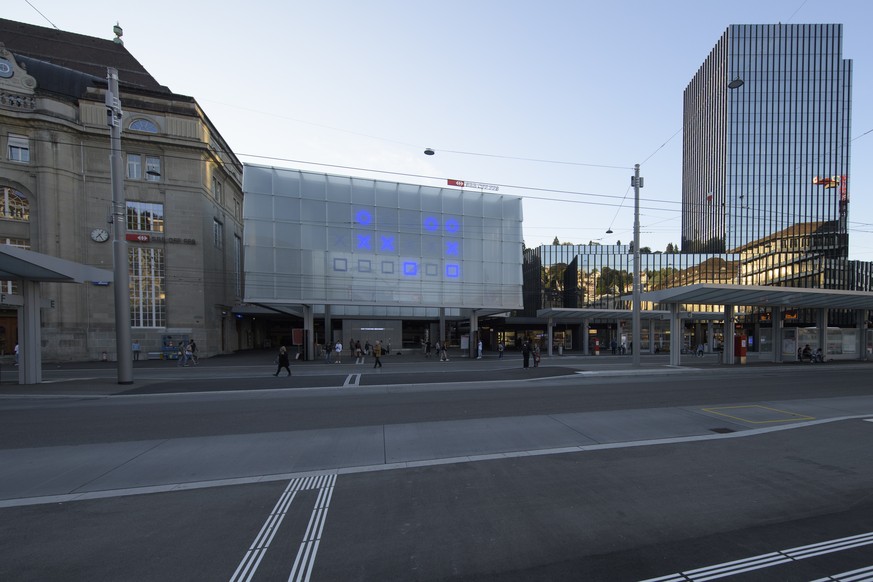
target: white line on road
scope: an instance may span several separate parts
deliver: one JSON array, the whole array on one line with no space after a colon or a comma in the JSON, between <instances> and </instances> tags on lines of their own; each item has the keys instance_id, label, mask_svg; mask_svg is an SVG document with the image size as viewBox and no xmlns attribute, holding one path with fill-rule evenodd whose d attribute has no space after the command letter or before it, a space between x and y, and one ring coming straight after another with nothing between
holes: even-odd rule
<instances>
[{"instance_id":1,"label":"white line on road","mask_svg":"<svg viewBox=\"0 0 873 582\"><path fill-rule=\"evenodd\" d=\"M672 574L656 578L647 579L641 582L701 582L725 577L782 564L867 545L873 544L873 532L862 534L760 555L725 563Z\"/></svg>"},{"instance_id":2,"label":"white line on road","mask_svg":"<svg viewBox=\"0 0 873 582\"><path fill-rule=\"evenodd\" d=\"M361 373L355 374L349 374L344 382L343 387L356 387L360 385Z\"/></svg>"},{"instance_id":3,"label":"white line on road","mask_svg":"<svg viewBox=\"0 0 873 582\"><path fill-rule=\"evenodd\" d=\"M869 566L869 567L829 576L812 581L813 582L868 582L873 580L873 566Z\"/></svg>"},{"instance_id":4,"label":"white line on road","mask_svg":"<svg viewBox=\"0 0 873 582\"><path fill-rule=\"evenodd\" d=\"M336 480L336 474L329 474L296 478L291 480L236 570L230 579L230 582L250 582L277 532L298 491L318 489L319 493L307 533L304 537L304 545L310 539L315 541L315 546L311 552L307 548L307 558L301 563L308 564L304 578L298 576L297 580L308 580L313 566L318 543L320 539L329 503ZM310 535L315 515L319 514L317 535ZM298 568L296 560L294 569ZM292 571L292 578L296 572Z\"/></svg>"}]
</instances>

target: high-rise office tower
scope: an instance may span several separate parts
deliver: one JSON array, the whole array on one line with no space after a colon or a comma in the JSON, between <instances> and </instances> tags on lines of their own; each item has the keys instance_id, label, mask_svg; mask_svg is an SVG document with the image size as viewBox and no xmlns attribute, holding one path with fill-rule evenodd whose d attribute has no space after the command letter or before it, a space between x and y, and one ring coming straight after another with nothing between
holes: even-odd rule
<instances>
[{"instance_id":1,"label":"high-rise office tower","mask_svg":"<svg viewBox=\"0 0 873 582\"><path fill-rule=\"evenodd\" d=\"M775 256L765 264L768 282L780 284L778 279L786 276L785 266L794 263L787 275L796 280L788 285L819 286L815 281L801 282L797 279L809 276L809 263L797 257L842 258L848 257L847 215L850 186L850 146L852 61L842 57L842 24L776 24L768 25L730 25L684 91L682 251L687 252L744 252ZM757 277L749 282L764 283Z\"/></svg>"}]
</instances>

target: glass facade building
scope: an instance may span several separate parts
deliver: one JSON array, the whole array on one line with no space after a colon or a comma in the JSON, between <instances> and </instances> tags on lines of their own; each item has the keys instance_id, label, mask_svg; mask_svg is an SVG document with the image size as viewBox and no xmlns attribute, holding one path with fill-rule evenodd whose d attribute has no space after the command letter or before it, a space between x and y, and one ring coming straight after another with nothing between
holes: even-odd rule
<instances>
[{"instance_id":1,"label":"glass facade building","mask_svg":"<svg viewBox=\"0 0 873 582\"><path fill-rule=\"evenodd\" d=\"M797 262L796 253L811 253L828 258L848 257L847 219L849 198L852 61L842 58L842 26L838 24L777 24L769 25L730 25L684 92L682 252L733 252L768 246L768 252L785 254L774 262ZM778 241L785 232L804 247L785 247Z\"/></svg>"},{"instance_id":2,"label":"glass facade building","mask_svg":"<svg viewBox=\"0 0 873 582\"><path fill-rule=\"evenodd\" d=\"M245 236L245 300L250 303L355 306L357 316L373 315L386 306L508 310L522 308L522 198L492 193L406 184L250 165L245 166L243 175Z\"/></svg>"}]
</instances>

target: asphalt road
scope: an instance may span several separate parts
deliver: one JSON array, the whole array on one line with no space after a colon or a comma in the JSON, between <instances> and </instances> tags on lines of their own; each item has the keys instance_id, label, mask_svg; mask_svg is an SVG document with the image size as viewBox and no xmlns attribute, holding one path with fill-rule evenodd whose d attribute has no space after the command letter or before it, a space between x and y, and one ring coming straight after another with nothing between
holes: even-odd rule
<instances>
[{"instance_id":1,"label":"asphalt road","mask_svg":"<svg viewBox=\"0 0 873 582\"><path fill-rule=\"evenodd\" d=\"M873 567L873 421L871 367L653 370L627 375L619 368L585 376L586 366L548 366L550 371L468 370L463 385L418 366L383 375L381 383L346 385L356 371L296 370L291 379L259 378L234 367L201 381L223 385L219 390L165 390L175 380L150 378L130 396L107 396L118 387L78 389L87 380L66 378L63 393L0 397L0 548L0 580L644 580L703 580L700 568L728 580L813 580ZM278 449L267 470L238 473L233 469L256 461L261 449ZM89 455L108 460L124 448L117 461L82 477ZM124 487L100 485L125 470ZM257 389L266 379L294 383ZM173 468L165 485L152 480ZM284 473L282 457L296 458ZM359 446L361 457L342 457ZM231 391L224 384L246 384Z\"/></svg>"}]
</instances>

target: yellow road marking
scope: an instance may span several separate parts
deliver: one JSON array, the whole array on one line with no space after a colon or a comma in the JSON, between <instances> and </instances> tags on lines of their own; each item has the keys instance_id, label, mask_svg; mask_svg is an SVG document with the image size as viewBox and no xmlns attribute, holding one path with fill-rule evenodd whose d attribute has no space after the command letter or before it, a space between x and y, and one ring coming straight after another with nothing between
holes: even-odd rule
<instances>
[{"instance_id":1,"label":"yellow road marking","mask_svg":"<svg viewBox=\"0 0 873 582\"><path fill-rule=\"evenodd\" d=\"M707 412L721 416L753 424L761 424L800 421L816 420L815 418L791 412L758 405L748 405L744 406L708 408L701 409ZM720 412L726 410L739 410L742 409L754 409L777 413L786 416L785 418L779 418L763 420L754 420Z\"/></svg>"}]
</instances>

